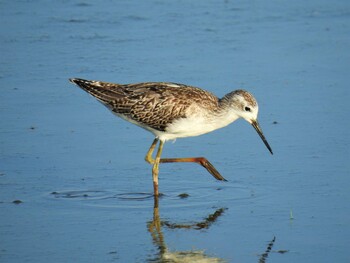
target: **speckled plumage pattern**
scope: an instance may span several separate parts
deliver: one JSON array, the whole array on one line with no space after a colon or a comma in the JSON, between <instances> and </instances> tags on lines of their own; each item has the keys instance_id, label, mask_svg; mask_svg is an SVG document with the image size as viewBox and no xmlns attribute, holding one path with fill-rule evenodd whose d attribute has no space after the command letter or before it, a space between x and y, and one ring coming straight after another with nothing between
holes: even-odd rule
<instances>
[{"instance_id":1,"label":"speckled plumage pattern","mask_svg":"<svg viewBox=\"0 0 350 263\"><path fill-rule=\"evenodd\" d=\"M166 131L167 126L175 120L188 117L196 108L191 106L195 105L198 107L213 110L218 110L219 99L211 93L198 88L174 83L154 82L131 84L119 84L97 81L91 81L79 79L71 79L71 81L80 87L106 105L110 110L119 115L123 115L126 119L135 121L141 126L148 127L160 131Z\"/></svg>"}]
</instances>

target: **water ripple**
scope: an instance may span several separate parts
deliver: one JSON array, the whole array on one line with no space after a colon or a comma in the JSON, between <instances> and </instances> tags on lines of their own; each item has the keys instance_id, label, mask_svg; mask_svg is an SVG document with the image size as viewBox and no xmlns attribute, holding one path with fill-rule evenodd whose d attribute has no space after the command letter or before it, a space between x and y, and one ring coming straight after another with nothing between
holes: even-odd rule
<instances>
[{"instance_id":1,"label":"water ripple","mask_svg":"<svg viewBox=\"0 0 350 263\"><path fill-rule=\"evenodd\" d=\"M214 187L206 186L208 187L195 188L177 189L173 191L168 191L165 193L160 195L159 199L162 204L167 207L192 207L214 205L227 203L249 201L258 197L249 189L250 188L237 186ZM78 202L85 205L97 207L116 207L133 208L137 209L141 208L152 207L154 198L153 193L149 192L116 192L104 190L93 190L71 190L55 191L50 194L51 198Z\"/></svg>"}]
</instances>

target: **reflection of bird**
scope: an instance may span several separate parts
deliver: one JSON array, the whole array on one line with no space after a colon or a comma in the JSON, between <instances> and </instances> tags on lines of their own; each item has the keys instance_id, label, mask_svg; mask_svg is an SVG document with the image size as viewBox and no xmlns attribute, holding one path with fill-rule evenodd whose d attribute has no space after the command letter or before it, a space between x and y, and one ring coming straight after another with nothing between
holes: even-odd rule
<instances>
[{"instance_id":1,"label":"reflection of bird","mask_svg":"<svg viewBox=\"0 0 350 263\"><path fill-rule=\"evenodd\" d=\"M192 162L199 163L208 170L210 174L218 180L225 180L209 161L205 157L183 158L161 158L162 149L165 141L183 137L198 136L226 126L239 118L243 118L247 121L254 127L269 150L272 155L272 150L264 136L257 120L258 110L258 105L255 99L249 92L242 90L237 90L229 93L220 99L211 93L198 88L174 83L155 82L132 84L116 84L98 81L92 81L74 78L69 80L96 98L112 111L116 115L153 133L156 137L153 142L145 158L148 163L153 164L152 172L153 176L154 194L158 196L158 179L159 163L178 162ZM158 150L155 159L151 156L158 142L160 140Z\"/></svg>"},{"instance_id":2,"label":"reflection of bird","mask_svg":"<svg viewBox=\"0 0 350 263\"><path fill-rule=\"evenodd\" d=\"M170 223L166 221L162 221L159 214L159 210L157 197L155 197L155 203L153 213L153 220L148 223L148 230L151 234L153 241L157 248L158 248L159 252L155 259L148 260L151 262L166 262L173 263L177 262L190 263L194 262L203 263L222 263L227 262L221 258L209 256L202 250L171 251L167 246L165 240L163 233L162 228L165 227L172 229L189 229L196 230L207 229L221 216L222 216L226 208L222 208L218 209L212 214L208 215L204 220L195 223L185 224Z\"/></svg>"}]
</instances>

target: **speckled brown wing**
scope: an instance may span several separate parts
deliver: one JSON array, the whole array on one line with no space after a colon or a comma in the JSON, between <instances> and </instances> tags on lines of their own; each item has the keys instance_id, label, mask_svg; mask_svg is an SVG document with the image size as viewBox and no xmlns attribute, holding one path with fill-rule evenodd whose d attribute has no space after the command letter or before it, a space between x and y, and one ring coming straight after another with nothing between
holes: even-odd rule
<instances>
[{"instance_id":1,"label":"speckled brown wing","mask_svg":"<svg viewBox=\"0 0 350 263\"><path fill-rule=\"evenodd\" d=\"M125 107L130 111L125 113L125 108L120 100L116 100L112 110L118 113L127 114L132 119L147 126L160 131L165 131L167 126L178 119L187 117L189 107L195 105L198 107L206 107L206 104L213 104L209 107L217 107L218 100L215 96L197 88L179 84L155 82L143 83L127 85L125 88L131 94L125 98L126 102L130 107ZM204 95L208 99L203 99Z\"/></svg>"},{"instance_id":2,"label":"speckled brown wing","mask_svg":"<svg viewBox=\"0 0 350 263\"><path fill-rule=\"evenodd\" d=\"M154 82L131 84L126 85L95 81L89 81L77 79L70 80L75 83L83 89L95 97L104 104L112 111L118 115L121 115L138 123L142 126L146 126L161 131L165 131L167 126L175 120L186 117L187 109L194 104L199 107L217 107L218 103L217 97L212 94L197 88L180 84L158 82Z\"/></svg>"}]
</instances>

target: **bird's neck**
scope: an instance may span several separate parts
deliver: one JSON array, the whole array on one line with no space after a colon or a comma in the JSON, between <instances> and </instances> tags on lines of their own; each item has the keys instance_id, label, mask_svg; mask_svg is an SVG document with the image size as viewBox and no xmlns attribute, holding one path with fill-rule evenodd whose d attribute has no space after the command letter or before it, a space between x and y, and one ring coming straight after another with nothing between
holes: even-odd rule
<instances>
[{"instance_id":1,"label":"bird's neck","mask_svg":"<svg viewBox=\"0 0 350 263\"><path fill-rule=\"evenodd\" d=\"M228 94L218 101L218 106L216 110L212 112L211 113L209 117L208 115L209 123L213 126L213 130L221 128L226 126L238 119L241 117L237 114L237 110L234 109L230 103L229 98L226 97L230 95Z\"/></svg>"},{"instance_id":2,"label":"bird's neck","mask_svg":"<svg viewBox=\"0 0 350 263\"><path fill-rule=\"evenodd\" d=\"M236 120L241 117L236 113L236 111L231 108L227 105L220 107L218 112L216 112L216 116L217 122L221 124L222 126L220 127L224 127L228 125Z\"/></svg>"}]
</instances>

